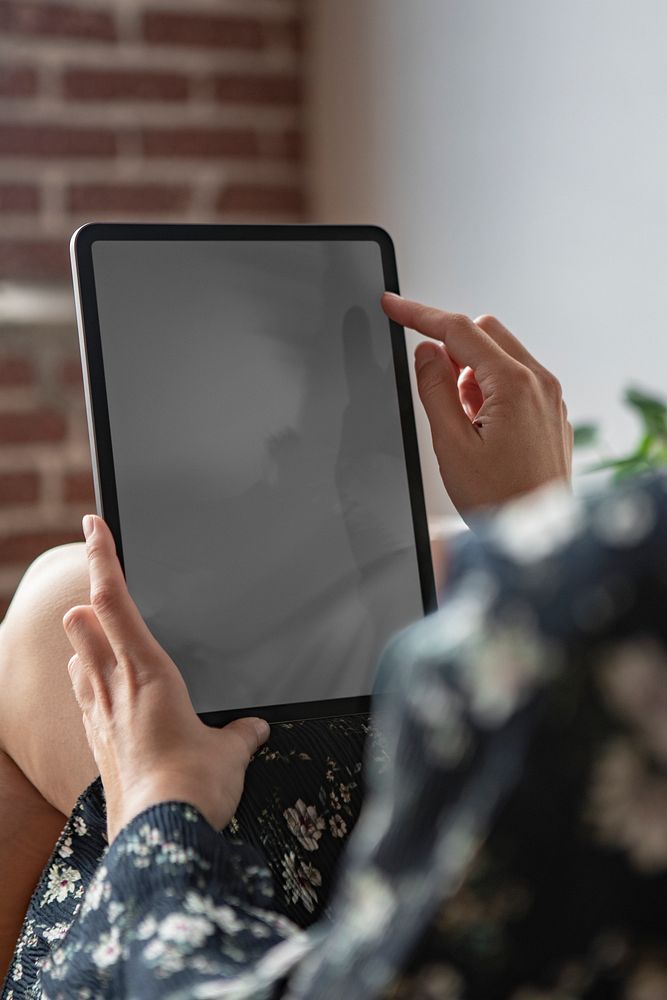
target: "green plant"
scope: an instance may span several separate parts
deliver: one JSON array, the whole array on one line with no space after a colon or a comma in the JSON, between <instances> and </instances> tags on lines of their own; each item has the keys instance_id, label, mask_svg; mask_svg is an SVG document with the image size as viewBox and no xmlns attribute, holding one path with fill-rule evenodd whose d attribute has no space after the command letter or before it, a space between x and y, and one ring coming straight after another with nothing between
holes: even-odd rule
<instances>
[{"instance_id":1,"label":"green plant","mask_svg":"<svg viewBox=\"0 0 667 1000\"><path fill-rule=\"evenodd\" d=\"M631 387L625 390L624 402L633 409L639 418L641 426L641 436L634 450L628 455L598 462L584 471L591 472L610 470L615 481L634 474L667 465L667 403L636 388ZM599 427L591 423L577 425L574 429L574 448L590 447L599 444Z\"/></svg>"}]
</instances>

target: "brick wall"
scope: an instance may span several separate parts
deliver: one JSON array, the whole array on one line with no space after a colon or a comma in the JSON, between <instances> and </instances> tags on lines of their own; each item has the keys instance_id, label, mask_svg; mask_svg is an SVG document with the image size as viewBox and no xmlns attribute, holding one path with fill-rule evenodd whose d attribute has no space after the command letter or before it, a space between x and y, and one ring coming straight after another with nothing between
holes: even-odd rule
<instances>
[{"instance_id":1,"label":"brick wall","mask_svg":"<svg viewBox=\"0 0 667 1000\"><path fill-rule=\"evenodd\" d=\"M0 0L0 620L25 566L46 547L80 537L80 516L93 505L82 389L71 300L67 245L71 232L83 222L98 219L174 221L296 221L304 216L301 140L301 0L72 0Z\"/></svg>"}]
</instances>

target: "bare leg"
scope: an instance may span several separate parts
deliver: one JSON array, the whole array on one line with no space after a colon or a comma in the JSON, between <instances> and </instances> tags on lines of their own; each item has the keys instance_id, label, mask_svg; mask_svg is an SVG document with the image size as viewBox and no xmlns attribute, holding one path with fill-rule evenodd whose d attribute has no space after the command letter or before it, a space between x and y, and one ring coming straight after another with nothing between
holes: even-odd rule
<instances>
[{"instance_id":1,"label":"bare leg","mask_svg":"<svg viewBox=\"0 0 667 1000\"><path fill-rule=\"evenodd\" d=\"M73 695L66 667L72 651L62 627L62 615L74 604L87 603L89 596L87 564L83 545L73 544L46 552L26 572L0 628L0 887L0 982L4 975L33 889L77 796L97 773L85 736L79 710Z\"/></svg>"},{"instance_id":2,"label":"bare leg","mask_svg":"<svg viewBox=\"0 0 667 1000\"><path fill-rule=\"evenodd\" d=\"M0 882L2 889L0 896L0 983L5 975L31 894L65 821L65 817L45 800L5 753L0 753Z\"/></svg>"},{"instance_id":3,"label":"bare leg","mask_svg":"<svg viewBox=\"0 0 667 1000\"><path fill-rule=\"evenodd\" d=\"M50 550L38 558L27 571L17 590L0 631L0 747L16 764L32 784L51 805L64 814L69 813L79 794L98 772L86 741L80 712L72 691L66 666L73 652L62 626L62 617L71 606L89 602L88 568L83 544L75 543Z\"/></svg>"}]
</instances>

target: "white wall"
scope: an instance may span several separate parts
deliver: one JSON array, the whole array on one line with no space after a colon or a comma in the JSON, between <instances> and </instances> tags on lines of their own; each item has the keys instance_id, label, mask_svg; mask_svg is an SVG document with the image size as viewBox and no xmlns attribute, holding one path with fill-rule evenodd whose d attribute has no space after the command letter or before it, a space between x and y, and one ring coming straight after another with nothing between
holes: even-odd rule
<instances>
[{"instance_id":1,"label":"white wall","mask_svg":"<svg viewBox=\"0 0 667 1000\"><path fill-rule=\"evenodd\" d=\"M311 0L311 154L314 221L373 221L387 226L397 245L402 291L414 297L474 315L485 312L497 313L562 380L572 419L601 418L611 447L620 450L635 440L635 422L620 403L621 388L631 382L667 393L667 326L664 301L667 284L667 2L661 0L357 0ZM431 511L445 510L432 467L427 476Z\"/></svg>"}]
</instances>

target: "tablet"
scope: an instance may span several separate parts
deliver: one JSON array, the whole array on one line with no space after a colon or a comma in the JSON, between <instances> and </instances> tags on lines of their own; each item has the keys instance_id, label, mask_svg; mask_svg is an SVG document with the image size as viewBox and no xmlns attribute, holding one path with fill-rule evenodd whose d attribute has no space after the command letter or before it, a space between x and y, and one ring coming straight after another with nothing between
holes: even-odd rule
<instances>
[{"instance_id":1,"label":"tablet","mask_svg":"<svg viewBox=\"0 0 667 1000\"><path fill-rule=\"evenodd\" d=\"M238 715L260 715L272 722L367 711L378 657L392 634L436 607L404 334L380 310L382 291L398 291L393 245L385 231L367 226L285 226L90 224L73 234L71 252L98 513L110 526L131 594L149 628L182 671L196 711L208 724L221 725Z\"/></svg>"}]
</instances>

